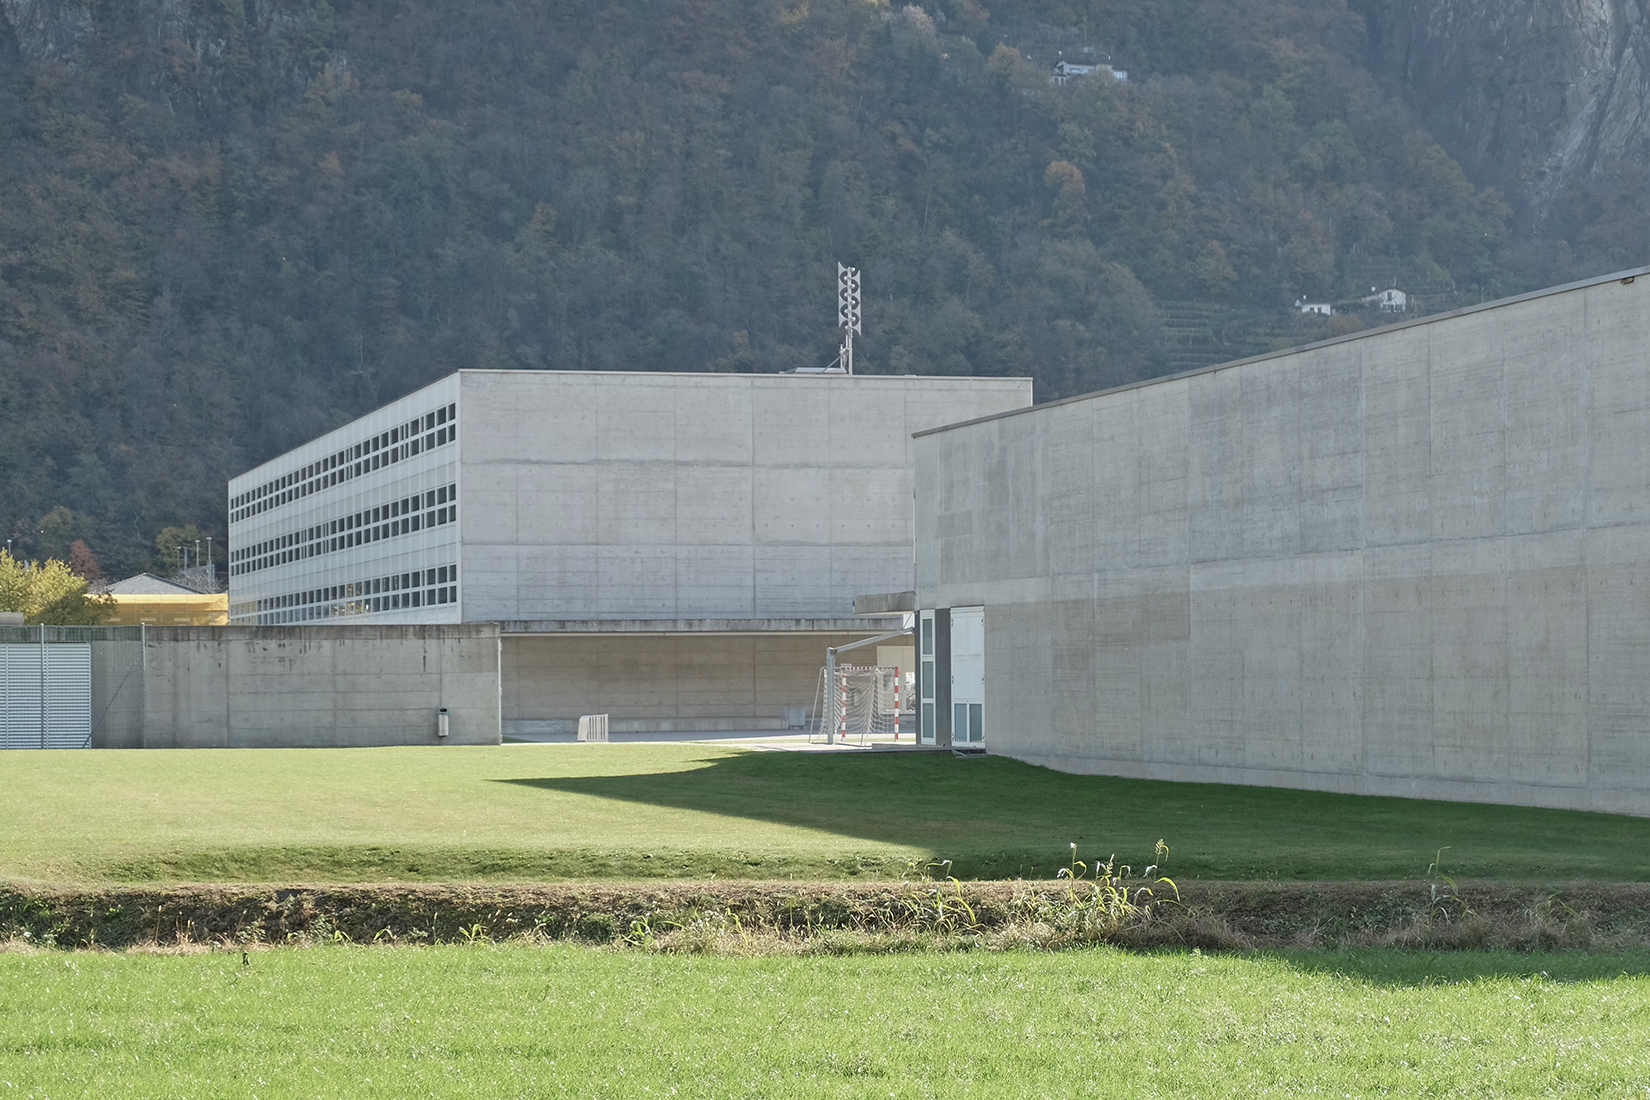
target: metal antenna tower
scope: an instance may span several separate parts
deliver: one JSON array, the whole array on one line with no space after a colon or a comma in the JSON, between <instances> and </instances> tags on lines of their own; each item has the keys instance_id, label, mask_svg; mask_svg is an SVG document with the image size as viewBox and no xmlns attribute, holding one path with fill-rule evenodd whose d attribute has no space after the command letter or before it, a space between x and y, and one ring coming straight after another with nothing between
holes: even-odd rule
<instances>
[{"instance_id":1,"label":"metal antenna tower","mask_svg":"<svg viewBox=\"0 0 1650 1100\"><path fill-rule=\"evenodd\" d=\"M838 285L838 327L844 330L844 338L840 350L839 361L844 371L851 375L853 371L852 353L854 335L861 332L861 310L860 273L857 268L845 267L839 263L837 279Z\"/></svg>"}]
</instances>

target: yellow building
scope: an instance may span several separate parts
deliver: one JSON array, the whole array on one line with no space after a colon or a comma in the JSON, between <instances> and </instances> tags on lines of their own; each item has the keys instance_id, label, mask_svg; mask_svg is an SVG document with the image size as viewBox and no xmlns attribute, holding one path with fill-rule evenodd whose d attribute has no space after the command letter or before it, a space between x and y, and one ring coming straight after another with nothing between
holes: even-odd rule
<instances>
[{"instance_id":1,"label":"yellow building","mask_svg":"<svg viewBox=\"0 0 1650 1100\"><path fill-rule=\"evenodd\" d=\"M228 593L200 592L144 572L109 586L103 593L115 601L116 610L113 616L105 620L106 625L226 625L228 617Z\"/></svg>"}]
</instances>

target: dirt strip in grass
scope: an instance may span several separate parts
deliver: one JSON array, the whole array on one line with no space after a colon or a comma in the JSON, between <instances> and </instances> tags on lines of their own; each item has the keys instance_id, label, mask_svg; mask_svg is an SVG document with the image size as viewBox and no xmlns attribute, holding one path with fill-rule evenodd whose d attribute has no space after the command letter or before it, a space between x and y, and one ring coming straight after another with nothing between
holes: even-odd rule
<instances>
[{"instance_id":1,"label":"dirt strip in grass","mask_svg":"<svg viewBox=\"0 0 1650 1100\"><path fill-rule=\"evenodd\" d=\"M1094 943L1222 949L1380 946L1533 950L1576 947L1615 950L1650 946L1650 884L1589 883L1561 885L1369 883L1191 883L1176 894L1161 883L1149 896L1135 880L1121 908L1086 882L809 883L737 882L554 884L195 885L68 890L0 887L0 940L72 948L197 945L223 947L319 943L452 943L513 940L576 941L679 950L909 950L943 946L1075 946Z\"/></svg>"}]
</instances>

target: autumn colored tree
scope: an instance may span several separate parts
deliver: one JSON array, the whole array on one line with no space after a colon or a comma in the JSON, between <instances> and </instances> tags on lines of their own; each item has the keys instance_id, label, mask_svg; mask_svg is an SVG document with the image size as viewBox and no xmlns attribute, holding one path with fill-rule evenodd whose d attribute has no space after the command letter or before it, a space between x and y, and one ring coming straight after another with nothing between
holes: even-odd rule
<instances>
[{"instance_id":1,"label":"autumn colored tree","mask_svg":"<svg viewBox=\"0 0 1650 1100\"><path fill-rule=\"evenodd\" d=\"M111 597L88 595L86 580L73 572L68 564L60 560L20 561L4 550L0 550L0 611L23 612L27 624L74 625L96 625L112 613L114 606Z\"/></svg>"},{"instance_id":2,"label":"autumn colored tree","mask_svg":"<svg viewBox=\"0 0 1650 1100\"><path fill-rule=\"evenodd\" d=\"M102 572L97 557L83 540L77 539L70 546L69 567L71 572L85 580L90 585L95 584L102 579Z\"/></svg>"}]
</instances>

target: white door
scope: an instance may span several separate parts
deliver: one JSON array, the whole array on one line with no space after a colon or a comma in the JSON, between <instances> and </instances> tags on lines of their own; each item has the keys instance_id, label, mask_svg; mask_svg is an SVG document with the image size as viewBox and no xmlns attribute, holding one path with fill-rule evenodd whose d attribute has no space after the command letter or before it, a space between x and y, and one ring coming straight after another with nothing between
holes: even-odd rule
<instances>
[{"instance_id":1,"label":"white door","mask_svg":"<svg viewBox=\"0 0 1650 1100\"><path fill-rule=\"evenodd\" d=\"M920 616L918 646L920 657L918 693L920 739L923 743L934 744L936 740L935 678L935 651L934 640L935 618L933 611L921 611Z\"/></svg>"},{"instance_id":2,"label":"white door","mask_svg":"<svg viewBox=\"0 0 1650 1100\"><path fill-rule=\"evenodd\" d=\"M954 743L981 743L984 738L983 706L984 702L984 638L983 607L951 609L951 660L952 682L952 738Z\"/></svg>"}]
</instances>

